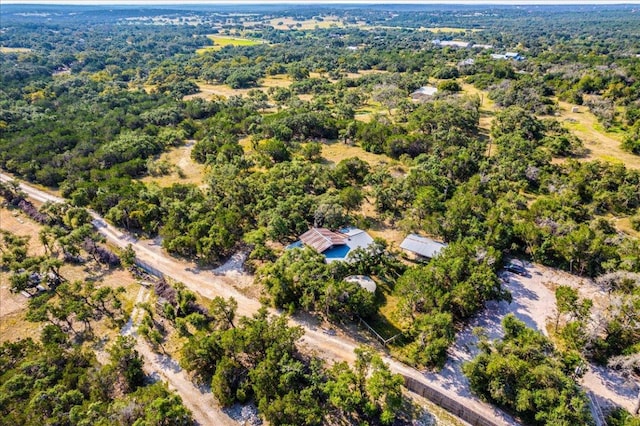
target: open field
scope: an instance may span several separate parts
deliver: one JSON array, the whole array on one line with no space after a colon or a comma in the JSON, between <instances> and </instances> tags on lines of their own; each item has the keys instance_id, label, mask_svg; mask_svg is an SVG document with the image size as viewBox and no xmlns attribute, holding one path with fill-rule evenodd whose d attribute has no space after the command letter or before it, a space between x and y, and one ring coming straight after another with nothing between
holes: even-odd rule
<instances>
[{"instance_id":1,"label":"open field","mask_svg":"<svg viewBox=\"0 0 640 426\"><path fill-rule=\"evenodd\" d=\"M564 122L564 125L583 141L585 146L588 150L585 160L601 160L613 163L622 163L627 167L635 169L640 169L640 156L634 155L621 149L622 136L618 133L608 132L602 128L597 119L585 106L578 106L578 112L572 112L572 108L577 106L569 103L560 101L559 106L560 120Z\"/></svg>"},{"instance_id":2,"label":"open field","mask_svg":"<svg viewBox=\"0 0 640 426\"><path fill-rule=\"evenodd\" d=\"M322 157L328 161L328 162L336 164L347 158L356 157L361 159L373 166L380 164L386 164L393 161L393 160L385 155L374 154L366 151L358 146L345 144L338 141L322 144Z\"/></svg>"},{"instance_id":3,"label":"open field","mask_svg":"<svg viewBox=\"0 0 640 426\"><path fill-rule=\"evenodd\" d=\"M322 17L322 20L318 20L317 18L304 20L297 20L289 17L272 19L266 22L267 25L270 25L279 30L288 30L292 29L307 30L319 28L344 27L344 23L336 17L332 16ZM253 23L245 23L245 26L249 26Z\"/></svg>"},{"instance_id":4,"label":"open field","mask_svg":"<svg viewBox=\"0 0 640 426\"><path fill-rule=\"evenodd\" d=\"M233 46L250 46L264 43L263 41L243 38L235 37L212 35L207 35L208 38L213 41L214 45L212 46L206 46L196 50L196 54L201 54L208 51L216 51L230 45Z\"/></svg>"},{"instance_id":5,"label":"open field","mask_svg":"<svg viewBox=\"0 0 640 426\"><path fill-rule=\"evenodd\" d=\"M418 29L421 31L429 31L435 33L456 33L475 32L479 32L483 29L474 29L454 27L422 27Z\"/></svg>"},{"instance_id":6,"label":"open field","mask_svg":"<svg viewBox=\"0 0 640 426\"><path fill-rule=\"evenodd\" d=\"M27 48L20 48L10 47L0 46L0 53L27 53L31 52L31 49Z\"/></svg>"},{"instance_id":7,"label":"open field","mask_svg":"<svg viewBox=\"0 0 640 426\"><path fill-rule=\"evenodd\" d=\"M271 87L288 87L293 81L285 74L280 74L278 75L268 76L260 80L260 86L252 88L238 89L234 89L225 84L210 84L203 82L198 82L198 86L201 92L195 94L186 96L184 100L192 99L197 97L209 100L213 99L217 96L228 98L232 96L246 96L249 91L257 89L265 91Z\"/></svg>"}]
</instances>

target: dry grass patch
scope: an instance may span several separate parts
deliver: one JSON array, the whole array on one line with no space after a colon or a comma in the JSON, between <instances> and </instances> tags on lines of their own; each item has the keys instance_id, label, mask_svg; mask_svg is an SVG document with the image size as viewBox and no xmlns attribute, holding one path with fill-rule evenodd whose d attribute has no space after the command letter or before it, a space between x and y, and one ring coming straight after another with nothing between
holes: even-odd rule
<instances>
[{"instance_id":1,"label":"dry grass patch","mask_svg":"<svg viewBox=\"0 0 640 426\"><path fill-rule=\"evenodd\" d=\"M174 166L174 170L168 175L156 177L152 176L147 176L140 180L146 184L154 183L161 187L167 187L176 183L202 185L207 170L205 166L192 160L191 153L195 142L191 141L183 146L172 149L164 153L159 157L158 161L165 161Z\"/></svg>"},{"instance_id":2,"label":"dry grass patch","mask_svg":"<svg viewBox=\"0 0 640 426\"><path fill-rule=\"evenodd\" d=\"M462 93L472 96L478 96L481 101L480 110L494 112L498 110L498 108L493 100L489 99L488 92L481 90L477 88L471 84L467 83L461 83Z\"/></svg>"},{"instance_id":3,"label":"dry grass patch","mask_svg":"<svg viewBox=\"0 0 640 426\"><path fill-rule=\"evenodd\" d=\"M328 161L335 164L347 158L357 157L365 161L372 166L375 166L381 164L386 164L392 161L391 158L383 154L374 154L366 151L360 147L346 144L336 141L322 144L322 157Z\"/></svg>"},{"instance_id":4,"label":"dry grass patch","mask_svg":"<svg viewBox=\"0 0 640 426\"><path fill-rule=\"evenodd\" d=\"M247 96L251 90L261 90L265 92L269 87L289 87L293 81L285 74L278 74L280 75L268 76L260 80L260 85L256 87L250 88L234 89L225 84L210 84L203 82L197 82L200 91L196 94L185 96L184 99L187 100L195 98L201 98L209 100L212 100L220 98L225 99L234 96Z\"/></svg>"},{"instance_id":5,"label":"dry grass patch","mask_svg":"<svg viewBox=\"0 0 640 426\"><path fill-rule=\"evenodd\" d=\"M422 27L418 30L423 31L429 31L435 33L461 33L470 32L474 33L484 31L481 29L474 29L455 27Z\"/></svg>"},{"instance_id":6,"label":"dry grass patch","mask_svg":"<svg viewBox=\"0 0 640 426\"><path fill-rule=\"evenodd\" d=\"M28 53L32 51L30 48L22 48L10 47L0 46L0 53Z\"/></svg>"},{"instance_id":7,"label":"dry grass patch","mask_svg":"<svg viewBox=\"0 0 640 426\"><path fill-rule=\"evenodd\" d=\"M210 84L199 82L198 85L200 92L195 94L186 96L185 99L186 100L197 97L203 98L209 100L215 99L219 97L226 98L233 96L245 96L252 88L242 89L233 89L225 84Z\"/></svg>"},{"instance_id":8,"label":"dry grass patch","mask_svg":"<svg viewBox=\"0 0 640 426\"><path fill-rule=\"evenodd\" d=\"M294 29L303 30L308 30L320 28L345 27L344 23L338 18L335 16L326 16L328 17L323 17L321 21L316 18L304 20L296 20L290 17L277 18L266 21L266 24L270 25L279 30L290 30Z\"/></svg>"},{"instance_id":9,"label":"dry grass patch","mask_svg":"<svg viewBox=\"0 0 640 426\"><path fill-rule=\"evenodd\" d=\"M286 74L276 74L278 75L267 76L261 80L260 88L277 87L288 87L291 85L292 81L291 77Z\"/></svg>"},{"instance_id":10,"label":"dry grass patch","mask_svg":"<svg viewBox=\"0 0 640 426\"><path fill-rule=\"evenodd\" d=\"M7 274L3 273L0 282L0 342L13 341L22 338L30 337L37 339L43 324L29 322L24 319L29 299L20 294L14 294L10 290ZM135 298L139 288L137 281L123 268L109 269L89 263L84 265L63 265L60 271L62 276L71 281L94 281L98 287L107 286L114 288L121 286L125 288L123 308L125 312L130 312L133 308ZM0 228L18 235L29 237L29 256L43 255L45 252L38 235L42 226L33 221L17 210L7 208L3 206L0 210ZM96 336L101 337L114 337L120 331L110 329L103 320L102 322L93 325Z\"/></svg>"},{"instance_id":11,"label":"dry grass patch","mask_svg":"<svg viewBox=\"0 0 640 426\"><path fill-rule=\"evenodd\" d=\"M616 229L636 239L640 239L640 232L634 230L631 224L630 218L627 217L623 218L617 218L613 217L613 222Z\"/></svg>"},{"instance_id":12,"label":"dry grass patch","mask_svg":"<svg viewBox=\"0 0 640 426\"><path fill-rule=\"evenodd\" d=\"M589 160L600 160L615 163L622 163L627 167L635 169L640 169L640 157L622 150L620 146L622 137L619 133L609 132L605 131L600 124L595 116L584 106L578 106L565 102L559 101L559 118L569 130L582 140L588 152L584 159ZM578 107L578 112L572 112L574 107Z\"/></svg>"},{"instance_id":13,"label":"dry grass patch","mask_svg":"<svg viewBox=\"0 0 640 426\"><path fill-rule=\"evenodd\" d=\"M202 54L209 51L216 51L230 45L233 46L251 46L259 44L264 44L264 41L244 38L238 37L224 36L212 35L207 35L207 39L208 38L213 41L214 45L212 46L206 46L196 50L196 54Z\"/></svg>"},{"instance_id":14,"label":"dry grass patch","mask_svg":"<svg viewBox=\"0 0 640 426\"><path fill-rule=\"evenodd\" d=\"M580 139L582 140L588 152L583 159L588 161L597 160L623 164L628 168L640 169L640 157L627 152L621 149L622 133L606 131L586 106L579 106L558 100L559 107L557 119L563 122L564 126ZM482 102L481 107L480 128L489 131L493 120L493 114L499 109L492 100L488 98L487 92L476 88L472 84L464 83L461 85L464 93L479 96ZM572 112L574 107L578 107L578 112Z\"/></svg>"}]
</instances>

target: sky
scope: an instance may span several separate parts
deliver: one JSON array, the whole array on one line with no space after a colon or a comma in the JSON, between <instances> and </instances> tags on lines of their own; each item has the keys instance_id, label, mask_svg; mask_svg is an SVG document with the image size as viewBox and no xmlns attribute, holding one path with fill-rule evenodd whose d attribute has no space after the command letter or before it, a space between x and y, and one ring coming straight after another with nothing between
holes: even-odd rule
<instances>
[{"instance_id":1,"label":"sky","mask_svg":"<svg viewBox=\"0 0 640 426\"><path fill-rule=\"evenodd\" d=\"M183 5L196 4L200 5L207 4L258 4L263 5L271 3L276 4L388 4L450 4L485 5L489 4L504 5L542 5L571 4L575 5L594 4L640 4L640 0L584 0L580 1L574 0L462 0L332 0L326 1L314 0L192 0L178 1L174 0L0 0L0 4L56 4L79 5Z\"/></svg>"}]
</instances>

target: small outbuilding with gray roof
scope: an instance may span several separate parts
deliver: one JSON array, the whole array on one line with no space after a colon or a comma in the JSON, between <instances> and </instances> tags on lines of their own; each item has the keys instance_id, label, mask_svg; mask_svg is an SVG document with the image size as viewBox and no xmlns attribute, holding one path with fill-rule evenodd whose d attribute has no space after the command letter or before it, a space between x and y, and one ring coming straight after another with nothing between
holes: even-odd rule
<instances>
[{"instance_id":1,"label":"small outbuilding with gray roof","mask_svg":"<svg viewBox=\"0 0 640 426\"><path fill-rule=\"evenodd\" d=\"M420 258L432 258L439 254L447 245L447 244L435 241L429 238L420 236L416 234L409 234L400 245L401 248Z\"/></svg>"}]
</instances>

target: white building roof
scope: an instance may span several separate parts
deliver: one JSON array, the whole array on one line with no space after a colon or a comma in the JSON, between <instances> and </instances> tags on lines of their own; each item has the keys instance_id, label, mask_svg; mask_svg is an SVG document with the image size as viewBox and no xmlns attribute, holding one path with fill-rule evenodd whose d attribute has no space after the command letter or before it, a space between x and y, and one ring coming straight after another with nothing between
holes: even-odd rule
<instances>
[{"instance_id":1,"label":"white building roof","mask_svg":"<svg viewBox=\"0 0 640 426\"><path fill-rule=\"evenodd\" d=\"M417 95L433 96L434 95L439 91L436 87L428 86L424 86L412 93L412 96Z\"/></svg>"},{"instance_id":2,"label":"white building roof","mask_svg":"<svg viewBox=\"0 0 640 426\"><path fill-rule=\"evenodd\" d=\"M328 263L335 261L346 261L349 253L358 248L366 248L373 243L373 239L366 231L356 228L344 228L339 231L339 233L345 236L344 241L349 250L343 250L339 248L335 250L329 250L324 252L326 261ZM339 254L339 256L335 255Z\"/></svg>"},{"instance_id":3,"label":"white building roof","mask_svg":"<svg viewBox=\"0 0 640 426\"><path fill-rule=\"evenodd\" d=\"M353 275L345 278L344 281L349 282L356 283L365 289L374 294L376 290L376 283L370 277L362 275Z\"/></svg>"},{"instance_id":4,"label":"white building roof","mask_svg":"<svg viewBox=\"0 0 640 426\"><path fill-rule=\"evenodd\" d=\"M403 249L417 254L424 257L432 258L439 254L447 245L433 240L429 238L423 237L416 234L409 234L403 241L399 247Z\"/></svg>"}]
</instances>

